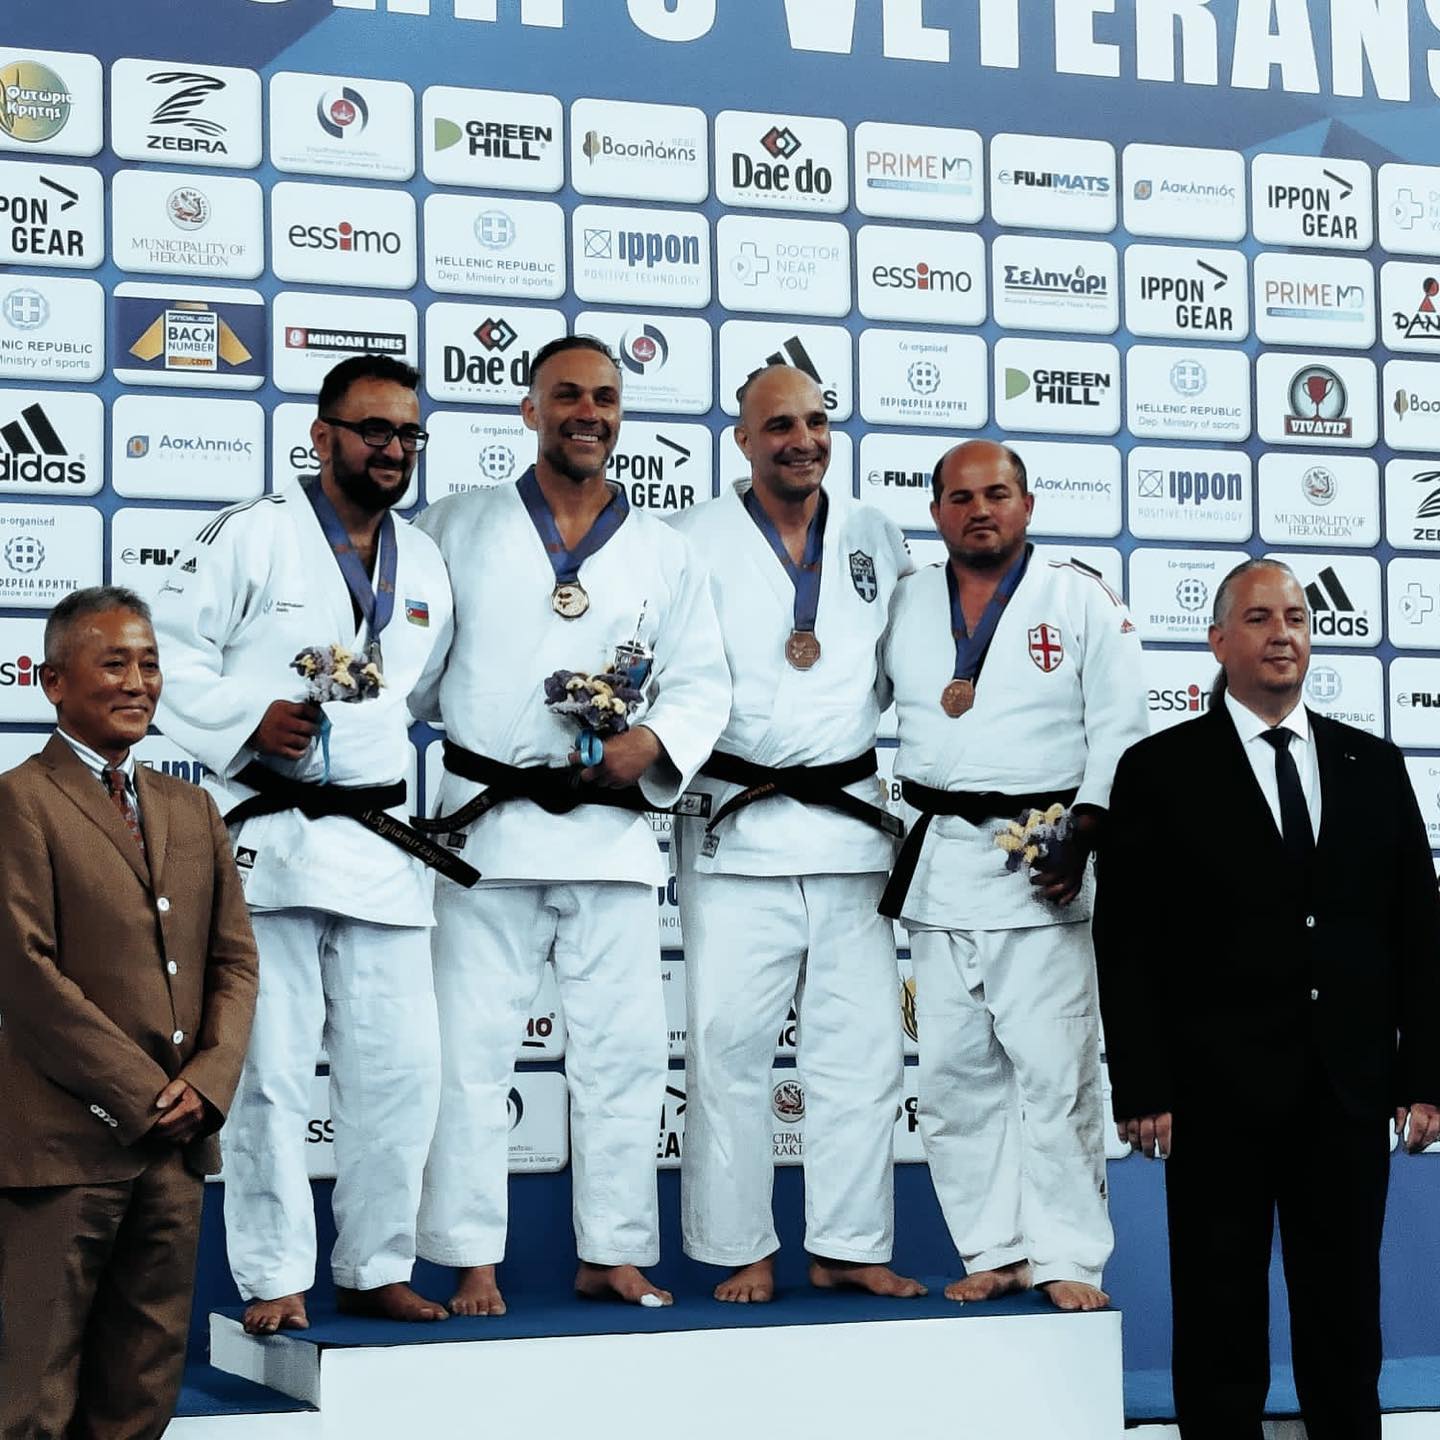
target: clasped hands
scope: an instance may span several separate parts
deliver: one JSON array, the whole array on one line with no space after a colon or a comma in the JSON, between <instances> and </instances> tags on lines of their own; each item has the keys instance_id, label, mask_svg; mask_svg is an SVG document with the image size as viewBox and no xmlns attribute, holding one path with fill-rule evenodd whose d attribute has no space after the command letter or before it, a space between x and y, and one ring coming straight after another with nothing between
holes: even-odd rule
<instances>
[{"instance_id":1,"label":"clasped hands","mask_svg":"<svg viewBox=\"0 0 1440 1440\"><path fill-rule=\"evenodd\" d=\"M1116 1126L1118 1137L1143 1154L1148 1159L1168 1157L1171 1153L1172 1123L1171 1111L1118 1121ZM1397 1135L1407 1153L1416 1154L1440 1140L1440 1108L1423 1102L1418 1102L1408 1107L1397 1107L1393 1117ZM1407 1118L1409 1122L1408 1137L1406 1133Z\"/></svg>"}]
</instances>

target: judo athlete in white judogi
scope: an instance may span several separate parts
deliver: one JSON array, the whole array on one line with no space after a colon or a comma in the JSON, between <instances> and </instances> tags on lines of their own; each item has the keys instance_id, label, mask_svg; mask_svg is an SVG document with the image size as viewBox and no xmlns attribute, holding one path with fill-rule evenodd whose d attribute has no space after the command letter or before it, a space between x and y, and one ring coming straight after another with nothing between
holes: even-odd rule
<instances>
[{"instance_id":1,"label":"judo athlete in white judogi","mask_svg":"<svg viewBox=\"0 0 1440 1440\"><path fill-rule=\"evenodd\" d=\"M900 530L877 511L822 485L832 444L822 393L812 377L786 364L761 370L742 388L737 440L752 474L716 499L671 518L707 560L733 685L731 720L692 790L706 794L708 817L677 820L678 894L686 951L687 1036L686 1123L682 1164L682 1217L686 1253L704 1262L732 1267L715 1298L746 1303L773 1299L777 1236L772 1213L771 1069L776 1041L793 1001L798 1011L797 1069L805 1094L806 1247L813 1284L901 1296L923 1295L924 1287L889 1270L893 1236L893 1132L904 1069L893 926L875 912L902 826L884 807L873 745L888 689L877 680L879 647L898 577L913 569Z\"/></svg>"},{"instance_id":2,"label":"judo athlete in white judogi","mask_svg":"<svg viewBox=\"0 0 1440 1440\"><path fill-rule=\"evenodd\" d=\"M671 1300L638 1270L659 1258L655 1161L668 1060L655 895L666 876L646 808L672 806L710 751L728 716L730 679L704 571L685 540L654 516L630 509L622 490L604 479L622 418L619 372L604 345L587 337L568 337L538 352L521 415L538 437L538 461L517 483L441 499L419 521L438 542L456 589L456 638L442 682L428 705L447 729L439 818L425 824L485 877L473 890L438 881L435 974L442 1033L443 1096L421 1212L419 1254L460 1271L451 1309L458 1314L503 1314L494 1268L503 1257L507 1226L508 1091L526 1017L552 955L566 1020L578 1292L657 1306ZM577 753L577 723L546 708L545 680L559 670L599 673L632 661L649 670L629 730L603 740L603 756Z\"/></svg>"},{"instance_id":3,"label":"judo athlete in white judogi","mask_svg":"<svg viewBox=\"0 0 1440 1440\"><path fill-rule=\"evenodd\" d=\"M968 1276L946 1288L951 1299L976 1301L1035 1284L1061 1309L1093 1309L1108 1303L1099 1285L1114 1240L1107 1213L1097 1005L1090 940L1086 859L1098 838L1118 757L1148 730L1139 638L1119 598L1086 565L1037 559L1025 539L1033 504L1019 457L992 441L973 441L949 451L936 469L932 515L950 554L949 564L927 568L900 583L883 657L894 688L899 730L896 770L907 802L918 811L881 909L902 919L911 935L920 1054L919 1120L933 1182ZM1030 811L1049 812L1058 830L1017 836Z\"/></svg>"},{"instance_id":4,"label":"judo athlete in white judogi","mask_svg":"<svg viewBox=\"0 0 1440 1440\"><path fill-rule=\"evenodd\" d=\"M453 857L406 827L407 695L442 666L451 628L450 587L433 540L388 513L405 492L421 444L415 370L384 356L343 361L326 379L311 433L321 477L219 513L176 558L154 607L154 624L168 669L157 720L161 730L215 773L204 782L229 820L260 955L260 992L249 1052L222 1140L228 1253L252 1334L306 1326L305 1293L314 1281L316 1239L304 1141L321 1041L329 1060L336 1182L332 1204L338 1232L331 1264L342 1310L401 1319L443 1319L446 1312L410 1289L421 1181L439 1098L438 1038L429 957L433 880L424 858L453 869ZM309 704L314 687L291 664L303 649L340 646L383 672L383 687L359 703ZM360 675L353 685L373 691L373 677Z\"/></svg>"}]
</instances>

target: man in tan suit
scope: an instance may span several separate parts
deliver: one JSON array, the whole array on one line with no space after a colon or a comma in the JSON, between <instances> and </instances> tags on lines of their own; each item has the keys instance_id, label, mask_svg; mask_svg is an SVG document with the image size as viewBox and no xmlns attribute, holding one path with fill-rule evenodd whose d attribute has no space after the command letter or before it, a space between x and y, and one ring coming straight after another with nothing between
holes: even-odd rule
<instances>
[{"instance_id":1,"label":"man in tan suit","mask_svg":"<svg viewBox=\"0 0 1440 1440\"><path fill-rule=\"evenodd\" d=\"M218 1170L217 1132L233 1092L246 1046L256 990L256 953L228 839L212 801L197 788L135 765L131 747L147 734L162 678L147 606L129 590L104 587L75 592L56 606L47 623L41 685L57 711L58 730L41 753L0 777L0 1205L0 1440L149 1440L166 1430L181 1383L205 1174Z\"/></svg>"}]
</instances>

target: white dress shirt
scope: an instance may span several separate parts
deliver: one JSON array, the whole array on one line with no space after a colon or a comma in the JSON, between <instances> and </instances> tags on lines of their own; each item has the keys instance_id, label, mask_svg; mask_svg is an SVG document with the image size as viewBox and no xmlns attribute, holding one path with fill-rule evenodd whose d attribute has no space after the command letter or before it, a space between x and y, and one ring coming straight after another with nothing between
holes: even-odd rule
<instances>
[{"instance_id":1,"label":"white dress shirt","mask_svg":"<svg viewBox=\"0 0 1440 1440\"><path fill-rule=\"evenodd\" d=\"M1283 833L1276 775L1276 751L1263 737L1272 727L1240 702L1226 689L1224 701L1277 829ZM1321 788L1314 744L1304 704L1299 702L1274 728L1286 728L1294 734L1288 749L1294 758L1311 825L1312 835L1318 837L1321 817Z\"/></svg>"},{"instance_id":2,"label":"white dress shirt","mask_svg":"<svg viewBox=\"0 0 1440 1440\"><path fill-rule=\"evenodd\" d=\"M68 743L91 772L108 796L109 786L104 778L103 771L111 767L110 762L75 736L58 727L56 732ZM130 750L123 760L113 767L119 770L125 777L126 792L137 816L140 812L138 792L135 783L135 756Z\"/></svg>"}]
</instances>

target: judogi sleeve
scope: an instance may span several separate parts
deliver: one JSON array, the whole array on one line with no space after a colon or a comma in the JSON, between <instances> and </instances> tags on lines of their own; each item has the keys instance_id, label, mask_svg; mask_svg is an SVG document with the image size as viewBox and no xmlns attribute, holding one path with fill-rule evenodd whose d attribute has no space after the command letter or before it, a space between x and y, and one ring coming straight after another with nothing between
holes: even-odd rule
<instances>
[{"instance_id":1,"label":"judogi sleeve","mask_svg":"<svg viewBox=\"0 0 1440 1440\"><path fill-rule=\"evenodd\" d=\"M1075 803L1106 808L1115 771L1123 752L1148 734L1148 717L1139 636L1122 602L1099 580L1082 584L1085 631L1081 680L1087 759Z\"/></svg>"},{"instance_id":2,"label":"judogi sleeve","mask_svg":"<svg viewBox=\"0 0 1440 1440\"><path fill-rule=\"evenodd\" d=\"M902 531L892 522L885 520L883 538L891 556L897 583L915 572L915 566ZM886 663L886 649L889 633L889 624L876 640L875 693L879 711L883 714L893 702L893 689ZM888 599L892 615L898 587Z\"/></svg>"},{"instance_id":3,"label":"judogi sleeve","mask_svg":"<svg viewBox=\"0 0 1440 1440\"><path fill-rule=\"evenodd\" d=\"M655 640L653 673L657 698L640 722L657 736L669 757L656 763L641 777L640 787L646 799L657 808L675 804L713 748L730 718L731 684L722 635L710 588L709 572L683 535L676 534L676 547L681 551L673 601Z\"/></svg>"},{"instance_id":4,"label":"judogi sleeve","mask_svg":"<svg viewBox=\"0 0 1440 1440\"><path fill-rule=\"evenodd\" d=\"M440 688L454 635L453 595L445 619L443 631L419 680L407 699L407 706L414 719L426 722L435 722L441 719ZM452 497L443 497L425 508L412 523L413 527L430 538L439 550L445 566L447 591L449 586L450 559L446 549L446 518L453 513Z\"/></svg>"},{"instance_id":5,"label":"judogi sleeve","mask_svg":"<svg viewBox=\"0 0 1440 1440\"><path fill-rule=\"evenodd\" d=\"M210 538L192 542L179 552L168 573L179 578L178 588L162 592L151 606L164 682L155 722L166 735L217 774L228 778L252 758L246 744L276 697L250 674L224 674L224 653L232 637L260 601L268 580L273 544L247 544L246 517L231 515L221 524L213 523L200 533ZM194 563L194 572L185 574L180 567ZM286 656L278 662L283 666L293 657Z\"/></svg>"}]
</instances>

